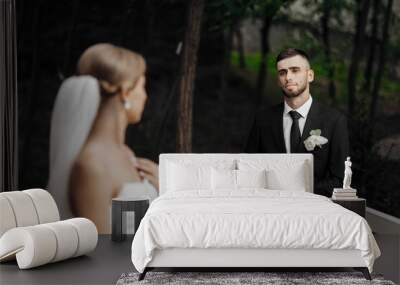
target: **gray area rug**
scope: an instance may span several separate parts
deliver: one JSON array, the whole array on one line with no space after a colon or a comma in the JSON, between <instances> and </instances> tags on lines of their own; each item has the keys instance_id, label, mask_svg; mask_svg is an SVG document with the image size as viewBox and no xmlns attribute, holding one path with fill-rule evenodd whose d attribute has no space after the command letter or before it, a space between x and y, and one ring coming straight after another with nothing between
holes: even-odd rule
<instances>
[{"instance_id":1,"label":"gray area rug","mask_svg":"<svg viewBox=\"0 0 400 285\"><path fill-rule=\"evenodd\" d=\"M118 285L151 284L169 284L173 285L194 284L211 284L215 285L220 284L224 285L239 284L281 284L285 285L298 284L326 284L330 285L337 284L364 284L395 285L395 283L384 279L379 275L372 275L373 281L366 280L361 272L148 272L144 280L138 281L139 273L132 273L122 274L116 284Z\"/></svg>"}]
</instances>

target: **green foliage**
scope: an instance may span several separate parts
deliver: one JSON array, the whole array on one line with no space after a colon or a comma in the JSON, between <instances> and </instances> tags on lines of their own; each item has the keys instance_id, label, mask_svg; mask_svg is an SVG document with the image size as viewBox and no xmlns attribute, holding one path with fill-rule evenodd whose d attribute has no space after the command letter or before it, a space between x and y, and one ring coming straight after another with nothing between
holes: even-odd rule
<instances>
[{"instance_id":1,"label":"green foliage","mask_svg":"<svg viewBox=\"0 0 400 285\"><path fill-rule=\"evenodd\" d=\"M211 19L219 19L221 24L213 26L213 29L224 28L236 23L241 20L247 18L256 18L273 17L282 7L286 7L291 4L295 0L214 0L209 2L206 8L207 13Z\"/></svg>"},{"instance_id":2,"label":"green foliage","mask_svg":"<svg viewBox=\"0 0 400 285\"><path fill-rule=\"evenodd\" d=\"M278 11L283 7L287 7L293 2L295 1L292 0L253 0L255 1L251 1L250 15L254 18L261 18L266 17L270 18L275 16Z\"/></svg>"},{"instance_id":3,"label":"green foliage","mask_svg":"<svg viewBox=\"0 0 400 285\"><path fill-rule=\"evenodd\" d=\"M251 53L245 55L245 62L247 70L248 70L255 73L255 75L258 71L260 66L261 57L261 53ZM267 66L268 74L275 75L276 75L276 71L275 60L272 56L269 56L267 62ZM239 66L239 54L236 52L232 52L231 55L231 62L233 66Z\"/></svg>"},{"instance_id":4,"label":"green foliage","mask_svg":"<svg viewBox=\"0 0 400 285\"><path fill-rule=\"evenodd\" d=\"M344 21L344 15L355 15L358 2L349 0L304 0L306 11L304 15L297 17L281 8L293 1L249 1L253 6L247 10L245 18L262 19L269 16L274 19L274 23L278 23L292 27L301 24L281 39L277 48L282 49L289 47L300 47L308 52L311 57L311 65L317 77L312 85L312 93L315 98L342 110L346 110L348 100L347 96L349 64L351 60L350 55L354 35L348 32L349 24ZM373 126L370 121L370 114L371 96L367 93L361 91L364 83L364 68L366 58L363 57L356 80L356 112L349 122L356 177L355 184L360 191L361 196L368 198L368 205L393 215L400 216L400 192L392 190L398 188L400 181L398 175L390 169L399 169L399 162L376 156L371 146L382 138L398 133L398 130L384 131L370 137ZM400 106L400 82L395 67L387 64L382 79L379 94L381 105L396 110L396 106ZM336 97L333 103L327 96L329 81L329 68L323 45L320 24L321 17L329 15L329 19L331 47L331 61L333 65L336 90ZM399 17L394 16L392 21L391 38L386 52L389 58L387 63L397 64L400 53ZM276 69L274 59L275 51L270 51L267 62L268 97L279 94L277 87L272 82L276 76ZM259 70L261 57L259 53L247 53L245 57L247 75L254 78L250 81L254 83ZM239 68L239 54L232 51L231 57L232 67ZM380 115L376 124L380 124L381 128L387 129L387 124L377 122L386 116ZM393 124L398 124L395 119L391 119ZM367 26L367 34L369 30Z\"/></svg>"},{"instance_id":5,"label":"green foliage","mask_svg":"<svg viewBox=\"0 0 400 285\"><path fill-rule=\"evenodd\" d=\"M395 104L400 104L400 83L397 81L391 80L386 76L385 75L382 79L381 94L382 97L391 101Z\"/></svg>"},{"instance_id":6,"label":"green foliage","mask_svg":"<svg viewBox=\"0 0 400 285\"><path fill-rule=\"evenodd\" d=\"M338 91L337 96L337 102L338 106L343 106L347 104L347 94L346 90L347 86L348 66L345 59L335 56L333 61L335 72L334 80ZM328 80L328 74L325 57L321 49L318 49L314 46L308 44L308 49L316 51L312 53L311 62L311 66L315 73L315 82L321 82L323 86ZM387 73L385 72L382 81L380 94L383 99L391 101L394 104L400 104L400 82L392 80L389 78ZM245 59L246 69L252 73L257 74L259 70L261 55L260 53L255 52L245 54ZM366 118L368 116L369 108L370 98L364 94L360 94L358 109L359 115ZM276 76L275 57L271 53L267 61L267 70L269 76ZM231 54L231 61L232 65L238 67L239 65L239 54L234 50ZM324 89L322 85L321 88L314 88L314 92L312 92L318 96L325 97L327 96L319 93ZM361 72L358 75L357 82L358 86L362 86L364 78ZM301 43L289 45L286 46L303 46Z\"/></svg>"}]
</instances>

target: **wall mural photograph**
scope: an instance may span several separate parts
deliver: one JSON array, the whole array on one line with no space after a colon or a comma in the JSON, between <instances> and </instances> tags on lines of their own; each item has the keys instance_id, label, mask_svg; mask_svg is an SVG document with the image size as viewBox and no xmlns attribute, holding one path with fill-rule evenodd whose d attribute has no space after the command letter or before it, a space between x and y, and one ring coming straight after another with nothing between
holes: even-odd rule
<instances>
[{"instance_id":1,"label":"wall mural photograph","mask_svg":"<svg viewBox=\"0 0 400 285\"><path fill-rule=\"evenodd\" d=\"M4 222L0 234L0 249L9 240L19 240L18 233L8 233L12 227L43 225L39 208L43 207L47 222L70 223L91 233L78 237L86 242L86 248L76 249L82 256L98 249L101 241L97 234L124 239L135 233L126 249L133 252L124 268L133 264L140 276L131 273L112 279L119 284L134 284L153 267L165 267L152 250L175 247L184 248L234 247L240 236L230 239L230 233L236 226L245 231L257 228L257 232L279 231L280 222L288 227L279 239L285 244L240 240L240 248L322 248L325 240L330 249L360 249L363 265L357 266L368 280L375 261L373 278L382 278L381 282L400 282L400 3L392 0L194 0L48 1L3 0L1 4L1 53L3 65L0 78L2 143L1 212L13 213L13 222ZM18 210L27 213L29 207L15 205L31 196L36 221L18 223ZM59 247L50 259L32 260L24 265L17 259L20 268L29 268L71 257L73 253L61 255ZM271 229L266 222L256 226L256 213L278 217ZM206 284L219 284L229 274L216 278L193 275L189 278L209 278ZM247 230L240 211L250 211L252 222ZM220 237L207 239L211 227L221 227ZM322 232L335 223L336 239ZM297 225L305 225L301 245L297 236ZM219 225L221 216L212 221L212 214L233 216ZM151 271L145 279L158 283L157 274ZM14 280L12 269L3 268L9 279ZM261 280L267 275L244 276ZM318 216L322 220L319 244ZM235 265L210 267L244 267L241 263ZM151 252L142 251L143 241ZM306 251L306 260L314 258ZM203 229L205 240L199 240ZM78 217L83 220L66 222ZM351 279L338 279L340 283Z\"/></svg>"}]
</instances>

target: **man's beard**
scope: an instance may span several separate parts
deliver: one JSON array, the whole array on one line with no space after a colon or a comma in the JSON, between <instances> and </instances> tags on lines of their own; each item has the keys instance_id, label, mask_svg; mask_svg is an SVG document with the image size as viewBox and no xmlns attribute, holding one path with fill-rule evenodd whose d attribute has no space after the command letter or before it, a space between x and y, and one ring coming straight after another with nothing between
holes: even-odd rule
<instances>
[{"instance_id":1,"label":"man's beard","mask_svg":"<svg viewBox=\"0 0 400 285\"><path fill-rule=\"evenodd\" d=\"M298 97L300 95L307 89L307 84L304 84L299 90L295 92L291 92L289 93L285 92L285 91L282 87L282 91L285 97L290 98Z\"/></svg>"}]
</instances>

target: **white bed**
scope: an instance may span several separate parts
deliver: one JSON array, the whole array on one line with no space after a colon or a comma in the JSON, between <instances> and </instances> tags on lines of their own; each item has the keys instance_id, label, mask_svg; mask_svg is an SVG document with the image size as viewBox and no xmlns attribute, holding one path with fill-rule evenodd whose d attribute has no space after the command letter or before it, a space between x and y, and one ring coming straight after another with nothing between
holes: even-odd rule
<instances>
[{"instance_id":1,"label":"white bed","mask_svg":"<svg viewBox=\"0 0 400 285\"><path fill-rule=\"evenodd\" d=\"M160 197L153 202L141 223L134 238L132 246L132 262L143 278L148 269L156 267L310 267L348 267L361 268L366 278L370 278L374 260L381 254L367 223L362 217L331 202L328 198L313 194L313 158L311 154L161 154L160 159Z\"/></svg>"}]
</instances>

